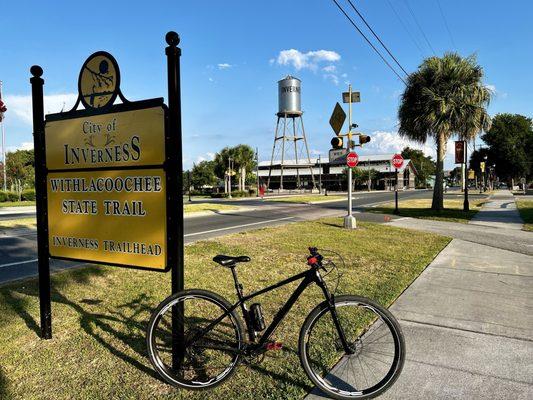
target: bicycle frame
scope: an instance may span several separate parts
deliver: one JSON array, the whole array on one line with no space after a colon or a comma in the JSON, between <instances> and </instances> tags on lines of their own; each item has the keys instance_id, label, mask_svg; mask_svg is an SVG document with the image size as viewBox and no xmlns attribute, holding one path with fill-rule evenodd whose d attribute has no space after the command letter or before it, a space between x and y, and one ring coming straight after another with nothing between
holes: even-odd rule
<instances>
[{"instance_id":1,"label":"bicycle frame","mask_svg":"<svg viewBox=\"0 0 533 400\"><path fill-rule=\"evenodd\" d=\"M231 306L231 308L210 324L203 331L203 335L209 331L238 307L240 306L244 317L248 334L249 340L252 344L252 349L259 349L264 347L272 334L290 310L300 296L310 284L314 282L322 289L335 325L339 334L340 339L345 351L350 354L353 352L347 343L344 333L340 327L334 305L334 297L329 291L319 272L318 267L312 267L308 270L293 276L282 281L245 296L243 294L243 287L239 282L236 274L235 267L230 267L234 279L237 295L239 300ZM256 342L257 336L252 324L251 317L246 307L245 303L253 298L281 287L298 280L301 280L301 282L286 302L278 311L270 324ZM196 340L199 336L195 336L192 341Z\"/></svg>"}]
</instances>

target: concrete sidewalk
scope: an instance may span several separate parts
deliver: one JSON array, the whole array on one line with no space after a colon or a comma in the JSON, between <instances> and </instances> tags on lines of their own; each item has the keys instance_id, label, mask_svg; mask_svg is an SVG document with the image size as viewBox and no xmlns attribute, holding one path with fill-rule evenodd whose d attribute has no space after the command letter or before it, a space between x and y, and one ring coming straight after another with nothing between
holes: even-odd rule
<instances>
[{"instance_id":1,"label":"concrete sidewalk","mask_svg":"<svg viewBox=\"0 0 533 400\"><path fill-rule=\"evenodd\" d=\"M471 224L440 223L432 221L405 219L393 221L390 225L418 228L461 237L466 236L468 240L454 239L397 300L390 309L399 321L406 339L407 355L403 372L395 385L380 398L387 399L533 399L533 256L530 252L527 234L533 240L531 233L520 231L513 200L504 192L497 194L478 214L478 218ZM511 250L513 237L521 243L517 247L520 252L506 250L497 242L505 237L505 246ZM319 399L323 396L316 389L307 399Z\"/></svg>"},{"instance_id":2,"label":"concrete sidewalk","mask_svg":"<svg viewBox=\"0 0 533 400\"><path fill-rule=\"evenodd\" d=\"M523 222L517 209L514 197L510 191L506 190L499 190L491 196L489 202L484 204L481 211L476 214L469 224L479 225L498 228L522 230Z\"/></svg>"}]
</instances>

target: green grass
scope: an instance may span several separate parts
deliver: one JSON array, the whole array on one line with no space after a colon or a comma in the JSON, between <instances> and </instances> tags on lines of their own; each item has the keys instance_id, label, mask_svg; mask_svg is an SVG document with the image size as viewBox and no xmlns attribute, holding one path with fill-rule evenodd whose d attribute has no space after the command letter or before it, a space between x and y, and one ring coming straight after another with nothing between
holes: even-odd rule
<instances>
[{"instance_id":1,"label":"green grass","mask_svg":"<svg viewBox=\"0 0 533 400\"><path fill-rule=\"evenodd\" d=\"M35 201L7 201L5 202L0 202L0 208L3 207L9 207L28 206L33 206L36 204Z\"/></svg>"},{"instance_id":2,"label":"green grass","mask_svg":"<svg viewBox=\"0 0 533 400\"><path fill-rule=\"evenodd\" d=\"M295 196L276 198L266 198L266 200L271 201L291 203L305 203L318 202L336 200L342 200L348 198L345 196L341 196L335 195L331 196L319 195L302 195L300 196Z\"/></svg>"},{"instance_id":3,"label":"green grass","mask_svg":"<svg viewBox=\"0 0 533 400\"><path fill-rule=\"evenodd\" d=\"M517 206L524 223L523 229L527 231L533 231L533 200L528 200L517 198L515 196Z\"/></svg>"},{"instance_id":4,"label":"green grass","mask_svg":"<svg viewBox=\"0 0 533 400\"><path fill-rule=\"evenodd\" d=\"M481 208L485 200L469 200L469 209L468 213L463 211L463 199L448 199L444 198L444 209L440 211L431 210L431 199L399 200L399 216L436 220L452 222L467 223ZM393 214L394 210L394 202L389 202L366 210L370 212Z\"/></svg>"},{"instance_id":5,"label":"green grass","mask_svg":"<svg viewBox=\"0 0 533 400\"><path fill-rule=\"evenodd\" d=\"M224 204L206 203L195 203L189 204L184 201L184 213L200 212L209 211L234 210L238 209L239 207L231 205Z\"/></svg>"},{"instance_id":6,"label":"green grass","mask_svg":"<svg viewBox=\"0 0 533 400\"><path fill-rule=\"evenodd\" d=\"M57 274L52 277L53 340L43 341L38 338L38 284L36 280L10 284L0 288L0 398L51 399L253 399L301 399L313 387L300 366L297 354L298 333L305 317L322 299L319 289L312 287L304 293L274 335L274 339L284 343L284 349L257 365L241 366L231 379L214 390L197 392L179 390L162 383L153 371L146 354L144 331L151 311L170 293L170 274L109 267L89 267ZM314 245L339 251L345 256L347 263L339 292L358 294L372 298L385 305L390 305L444 247L450 239L433 234L406 230L388 226L361 222L357 230L349 231L342 229L342 218L330 218L316 221L296 223L235 234L186 246L185 257L186 263L185 280L187 288L197 287L215 291L232 301L236 301L230 271L211 262L211 258L218 253L251 255L252 262L239 265L237 269L246 294L305 270L306 246ZM267 324L298 283L260 296Z\"/></svg>"}]
</instances>

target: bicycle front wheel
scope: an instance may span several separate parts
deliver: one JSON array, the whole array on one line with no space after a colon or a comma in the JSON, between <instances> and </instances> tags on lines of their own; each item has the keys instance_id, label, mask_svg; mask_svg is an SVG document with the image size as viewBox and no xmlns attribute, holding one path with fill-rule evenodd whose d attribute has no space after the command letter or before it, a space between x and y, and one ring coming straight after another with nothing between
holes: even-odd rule
<instances>
[{"instance_id":1,"label":"bicycle front wheel","mask_svg":"<svg viewBox=\"0 0 533 400\"><path fill-rule=\"evenodd\" d=\"M323 303L315 308L308 316L300 332L299 349L301 363L308 376L323 392L336 399L366 399L378 396L393 384L401 372L405 358L405 343L399 324L389 311L371 300L361 297L349 295L335 296L335 310L339 324L346 338L349 348L347 353L341 342L339 332L327 303Z\"/></svg>"},{"instance_id":2,"label":"bicycle front wheel","mask_svg":"<svg viewBox=\"0 0 533 400\"><path fill-rule=\"evenodd\" d=\"M215 387L231 376L237 366L243 343L243 327L236 313L228 311L231 307L225 299L214 293L204 290L192 289L175 294L164 300L153 313L147 328L147 344L149 358L156 371L170 384L187 389L205 389Z\"/></svg>"}]
</instances>

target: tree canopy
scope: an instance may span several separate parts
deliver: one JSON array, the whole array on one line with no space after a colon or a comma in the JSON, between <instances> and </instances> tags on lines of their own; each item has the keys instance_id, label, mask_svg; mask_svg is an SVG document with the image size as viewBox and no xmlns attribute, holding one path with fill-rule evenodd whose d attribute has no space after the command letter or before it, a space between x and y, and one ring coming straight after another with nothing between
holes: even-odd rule
<instances>
[{"instance_id":1,"label":"tree canopy","mask_svg":"<svg viewBox=\"0 0 533 400\"><path fill-rule=\"evenodd\" d=\"M435 174L436 166L435 162L431 156L425 156L422 150L414 149L407 146L402 150L401 154L404 159L410 159L413 165L417 172L415 176L415 183L416 187L421 187L425 188L427 185L429 177Z\"/></svg>"},{"instance_id":2,"label":"tree canopy","mask_svg":"<svg viewBox=\"0 0 533 400\"><path fill-rule=\"evenodd\" d=\"M468 140L473 138L482 130L488 130L490 126L490 118L486 111L491 95L489 88L482 83L483 69L477 63L475 56L463 57L456 53L447 53L442 57L430 57L423 61L418 70L409 75L406 88L402 96L398 114L400 123L399 130L400 135L420 143L424 143L430 138L436 142L437 151L436 180L433 195L432 209L439 210L443 209L443 167L446 151L446 144L451 135L456 135L461 139Z\"/></svg>"},{"instance_id":3,"label":"tree canopy","mask_svg":"<svg viewBox=\"0 0 533 400\"><path fill-rule=\"evenodd\" d=\"M482 139L488 145L487 155L490 165L496 164L496 173L499 178L508 180L526 177L531 181L533 172L533 123L532 119L522 115L505 113L503 114L498 114L493 118L492 127L486 133L482 135Z\"/></svg>"}]
</instances>

